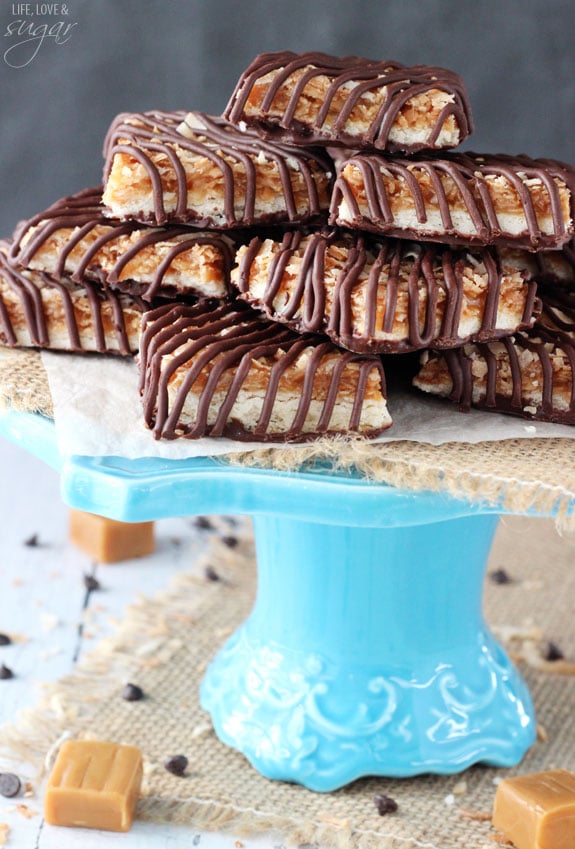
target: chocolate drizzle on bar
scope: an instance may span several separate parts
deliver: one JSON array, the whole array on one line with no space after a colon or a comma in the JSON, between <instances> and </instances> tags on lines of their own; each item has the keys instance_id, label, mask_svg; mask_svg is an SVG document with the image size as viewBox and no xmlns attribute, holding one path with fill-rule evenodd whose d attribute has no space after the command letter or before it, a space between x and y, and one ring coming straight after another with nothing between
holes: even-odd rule
<instances>
[{"instance_id":1,"label":"chocolate drizzle on bar","mask_svg":"<svg viewBox=\"0 0 575 849\"><path fill-rule=\"evenodd\" d=\"M423 238L451 244L513 244L532 250L561 247L573 234L575 211L575 172L570 166L548 159L532 159L526 156L488 155L473 153L444 154L440 157L430 152L426 157L415 157L411 159L388 158L374 154L353 156L342 165L358 169L363 184L361 205L341 169L332 194L331 222L374 232L410 238ZM521 232L506 232L500 220L507 212L499 209L487 181L490 177L506 182L507 192L520 208L525 225ZM418 228L403 227L396 221L388 193L388 184L394 191L396 180L400 182L417 219ZM475 233L460 232L453 218L453 200L448 197L454 186L457 192L456 203L462 207L472 221ZM545 232L540 225L532 188L534 182L542 186L545 193L545 210L538 210L552 219L553 233ZM442 230L427 225L430 203L439 208ZM564 215L560 193L560 184L569 191L569 212ZM342 201L349 211L342 215L339 211Z\"/></svg>"},{"instance_id":2,"label":"chocolate drizzle on bar","mask_svg":"<svg viewBox=\"0 0 575 849\"><path fill-rule=\"evenodd\" d=\"M51 338L47 308L42 296L42 289L50 289L57 293L60 303L58 321L63 320L68 337L65 350L83 352L88 349L81 336L89 336L91 342L89 350L104 353L116 353L127 357L134 353L134 342L128 335L124 310L126 304L142 312L145 308L142 302L100 287L89 280L77 285L66 278L58 280L43 272L18 270L8 263L6 253L9 247L7 242L0 242L0 341L7 346L14 347L29 345L42 348L54 348L54 342ZM88 302L91 322L89 329L79 327L73 299L74 292L79 292ZM102 311L105 303L111 308L113 324L105 323ZM22 341L18 328L24 324L29 340ZM108 337L113 329L113 341Z\"/></svg>"},{"instance_id":3,"label":"chocolate drizzle on bar","mask_svg":"<svg viewBox=\"0 0 575 849\"><path fill-rule=\"evenodd\" d=\"M271 261L263 295L257 298L252 291L252 274L258 284L258 272L252 267L264 243L258 236L252 240L240 262L237 277L234 281L244 299L265 312L273 320L282 322L298 332L326 333L336 344L357 352L397 353L430 347L455 347L470 338L482 340L495 339L511 331L497 326L502 276L501 259L496 251L486 248L474 255L462 250L456 251L436 245L388 239L374 240L359 235L349 236L327 229L307 235L301 232L286 232ZM488 278L480 331L464 340L460 335L460 324L464 293L463 273L472 263L483 265ZM401 278L407 277L408 309L408 336L404 339L380 339L377 334L391 334L394 328ZM333 246L348 255L335 283L328 307L325 278L326 256ZM530 326L536 305L536 282L525 281L525 303L518 327ZM355 326L352 302L360 287L365 289L363 327ZM288 299L276 299L286 276L297 274ZM445 294L445 304L439 307L439 295L442 288ZM382 317L378 318L378 308L384 299L385 303ZM439 335L436 329L439 308L441 312ZM292 262L297 253L302 256L301 261Z\"/></svg>"},{"instance_id":4,"label":"chocolate drizzle on bar","mask_svg":"<svg viewBox=\"0 0 575 849\"><path fill-rule=\"evenodd\" d=\"M575 346L570 342L561 342L552 334L541 330L534 338L521 333L502 339L505 350L503 357L508 363L511 375L511 393L503 395L497 391L497 377L502 358L491 345L477 345L478 354L484 361L487 369L485 397L473 401L474 378L472 372L473 359L464 348L443 352L453 385L449 398L465 410L474 407L517 415L524 418L558 423L575 424ZM524 349L536 355L540 362L542 373L541 400L537 407L523 397L521 353ZM552 355L562 355L570 370L570 387L568 391L568 409L559 409L554 400L554 378Z\"/></svg>"},{"instance_id":5,"label":"chocolate drizzle on bar","mask_svg":"<svg viewBox=\"0 0 575 849\"><path fill-rule=\"evenodd\" d=\"M9 260L14 266L28 267L38 252L45 248L47 242L61 230L73 230L57 253L54 269L49 270L54 277L68 276L72 281L83 283L88 277L151 302L156 296L169 297L178 294L169 279L173 263L181 254L198 246L212 246L221 256L221 274L226 292L234 252L233 245L228 238L215 232L195 231L188 227L150 228L136 222L122 222L117 219L106 217L106 211L101 201L102 189L97 186L59 200L45 211L20 224L14 235L14 240L9 253ZM174 242L153 269L149 281L121 279L125 267L140 254L158 243ZM119 256L111 270L105 271L98 262L98 253L122 237L133 237L135 233L139 235ZM71 255L85 239L87 244L80 258L71 263ZM202 294L190 278L185 294L197 295ZM105 229L92 241L93 231Z\"/></svg>"},{"instance_id":6,"label":"chocolate drizzle on bar","mask_svg":"<svg viewBox=\"0 0 575 849\"><path fill-rule=\"evenodd\" d=\"M327 339L309 334L298 336L285 327L268 321L241 301L225 303L203 301L195 305L165 305L145 314L141 341L140 372L145 421L157 438L172 439L179 437L225 436L240 440L277 441L300 441L331 432L330 423L335 406L343 401L340 393L344 371L352 364L359 370L348 430L373 436L385 428L365 430L361 423L367 383L372 372L377 375L380 392L385 393L385 377L380 359L339 351ZM270 364L269 378L261 377L264 395L259 414L250 423L234 418L233 407L251 369L258 361L266 361ZM282 398L295 404L294 418L286 431L278 432L269 428L275 406ZM303 385L291 390L297 393L294 401L283 383L289 380L290 368L303 353L308 357ZM330 372L328 388L321 397L314 393L314 378L326 359L335 355L337 359ZM188 394L194 392L198 398L195 420L191 423L182 422L181 416ZM313 433L305 429L306 418L313 403L322 405L318 423ZM168 391L178 370L184 368L185 373L172 402ZM215 394L227 386L225 397L214 418L212 408Z\"/></svg>"},{"instance_id":7,"label":"chocolate drizzle on bar","mask_svg":"<svg viewBox=\"0 0 575 849\"><path fill-rule=\"evenodd\" d=\"M497 344L478 344L453 350L432 353L432 357L443 356L451 378L452 388L448 397L466 411L473 407L512 414L525 418L558 423L575 424L575 291L559 286L546 288L542 293L542 312L533 328L502 339ZM541 369L541 382L536 388L541 392L541 400L536 404L525 397L524 372L526 365L525 352L534 356L539 362ZM474 398L475 379L473 365L478 358L485 363L485 394ZM566 399L561 407L554 395L559 391L552 362L558 358L563 361L561 390ZM503 364L508 365L510 388L505 394L498 390L498 377ZM569 376L565 382L565 372Z\"/></svg>"},{"instance_id":8,"label":"chocolate drizzle on bar","mask_svg":"<svg viewBox=\"0 0 575 849\"><path fill-rule=\"evenodd\" d=\"M262 223L289 221L325 220L329 199L324 205L320 196L319 182L323 181L330 190L333 163L327 155L317 150L296 148L265 141L248 132L242 132L222 119L199 113L175 112L155 112L145 113L121 113L113 122L105 139L104 152L106 159L104 182L108 181L116 154L124 154L137 160L144 167L150 183L154 207L153 217L159 225L171 220L196 226L233 228ZM221 206L213 216L188 208L188 174L179 152L202 158L219 170L222 187ZM256 168L262 159L273 162L280 177L283 196L283 210L265 213L258 211L258 206L262 206ZM166 209L164 187L158 161L175 181L175 209ZM307 194L307 210L299 210L293 183L294 169L301 174ZM239 165L242 169L245 196L241 210L236 210L239 192L231 163ZM149 220L152 214L141 212L129 216L144 221Z\"/></svg>"},{"instance_id":9,"label":"chocolate drizzle on bar","mask_svg":"<svg viewBox=\"0 0 575 849\"><path fill-rule=\"evenodd\" d=\"M437 140L448 117L453 117L459 130L459 144L473 131L471 112L463 83L458 75L446 69L426 66L407 67L395 61L374 61L353 56L340 58L313 52L298 54L285 51L258 55L240 78L224 113L226 118L237 125L241 122L257 127L259 132L298 144L317 144L346 146L355 149L403 150L411 152L425 148L443 147ZM424 140L401 144L389 137L403 110L414 97L434 90L445 92L450 98L428 129ZM313 123L304 123L295 117L299 101L308 85L316 78L327 76L331 81ZM353 131L352 113L362 98L378 90L385 86L385 97L369 127L360 131ZM274 114L274 100L278 92L294 74L298 76L282 116ZM259 107L253 113L247 107L256 87L266 88ZM343 97L344 103L333 123L330 114L335 100ZM268 82L262 78L272 75Z\"/></svg>"}]
</instances>

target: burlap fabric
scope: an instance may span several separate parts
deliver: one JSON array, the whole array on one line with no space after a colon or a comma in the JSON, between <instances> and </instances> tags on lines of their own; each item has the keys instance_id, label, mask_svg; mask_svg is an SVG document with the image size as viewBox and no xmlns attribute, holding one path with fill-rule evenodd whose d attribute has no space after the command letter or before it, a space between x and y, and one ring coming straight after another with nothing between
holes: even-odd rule
<instances>
[{"instance_id":1,"label":"burlap fabric","mask_svg":"<svg viewBox=\"0 0 575 849\"><path fill-rule=\"evenodd\" d=\"M321 440L295 453L278 447L233 455L228 462L289 470L311 466L319 460L331 462L336 469L406 489L444 492L453 496L500 506L503 512L555 515L559 528L575 527L573 504L575 497L575 438L550 439L528 438L475 444L449 443L438 446L418 442L402 441L376 445L355 441L351 444L339 441ZM0 403L21 410L52 415L52 403L45 372L38 352L6 349L0 358Z\"/></svg>"},{"instance_id":2,"label":"burlap fabric","mask_svg":"<svg viewBox=\"0 0 575 849\"><path fill-rule=\"evenodd\" d=\"M23 715L15 728L3 729L2 740L18 757L42 764L50 745L68 735L114 739L141 746L146 762L144 794L138 809L139 819L185 823L199 829L231 831L238 837L271 830L277 841L349 849L486 849L494 846L490 817L497 780L507 774L559 766L575 770L575 743L573 712L575 701L575 666L564 660L543 660L549 639L575 659L575 619L573 615L575 538L561 538L549 519L503 518L490 560L490 571L504 567L512 581L501 585L487 578L485 598L487 619L517 660L531 688L540 727L539 739L518 768L504 771L477 765L458 776L425 776L404 780L363 779L338 792L317 795L301 787L264 780L240 755L219 743L198 703L198 685L206 665L230 631L245 617L251 606L256 579L251 537L246 533L237 549L229 550L216 535L202 562L196 562L192 571L180 575L167 591L152 599L140 599L130 610L114 635L100 643L72 677L50 686L41 705ZM165 757L185 752L191 762L184 778L173 777L162 767ZM119 696L127 679L139 683L147 695L142 702L127 703ZM393 797L399 805L397 813L379 816L372 797L380 792ZM204 570L208 562L224 580L207 581Z\"/></svg>"},{"instance_id":3,"label":"burlap fabric","mask_svg":"<svg viewBox=\"0 0 575 849\"><path fill-rule=\"evenodd\" d=\"M40 354L34 351L16 349L0 348L0 402L3 408L7 407L24 412L36 412L49 417L53 417L53 409L52 400L45 370L42 365Z\"/></svg>"}]
</instances>

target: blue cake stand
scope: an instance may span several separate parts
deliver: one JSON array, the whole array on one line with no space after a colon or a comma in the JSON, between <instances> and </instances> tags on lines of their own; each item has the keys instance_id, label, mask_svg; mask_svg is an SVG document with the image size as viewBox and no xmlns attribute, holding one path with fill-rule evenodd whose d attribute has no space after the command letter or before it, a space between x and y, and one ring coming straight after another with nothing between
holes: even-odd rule
<instances>
[{"instance_id":1,"label":"blue cake stand","mask_svg":"<svg viewBox=\"0 0 575 849\"><path fill-rule=\"evenodd\" d=\"M150 521L168 517L212 513L250 514L253 518L258 559L258 589L252 612L211 662L201 686L201 701L222 741L241 751L264 777L300 783L315 791L331 791L365 775L399 777L425 773L457 773L477 761L499 766L515 766L535 740L535 718L528 690L507 655L489 631L482 613L482 589L488 556L501 509L456 500L443 494L406 491L322 469L295 473L231 466L211 458L177 461L107 457L58 457L53 422L40 416L7 412L0 420L0 432L60 470L64 502L72 507L123 521Z\"/></svg>"}]
</instances>

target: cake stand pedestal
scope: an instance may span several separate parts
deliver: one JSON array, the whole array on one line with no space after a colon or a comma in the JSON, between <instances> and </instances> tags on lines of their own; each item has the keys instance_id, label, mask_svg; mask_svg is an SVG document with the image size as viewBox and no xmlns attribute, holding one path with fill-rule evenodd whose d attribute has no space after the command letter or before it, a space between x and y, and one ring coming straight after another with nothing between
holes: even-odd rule
<instances>
[{"instance_id":1,"label":"cake stand pedestal","mask_svg":"<svg viewBox=\"0 0 575 849\"><path fill-rule=\"evenodd\" d=\"M36 415L7 413L0 420L0 431L60 470L64 500L69 506L123 521L152 521L171 516L213 513L241 513L253 516L258 562L258 593L250 616L220 650L206 672L201 688L201 704L211 715L217 735L242 753L266 777L300 783L315 791L329 791L367 775L396 777L427 773L456 773L477 762L509 767L519 762L535 739L535 720L529 692L515 668L490 632L482 614L482 590L488 555L500 512L495 508L458 501L442 494L405 491L325 470L293 473L230 466L211 458L176 461L106 457L58 457L53 423Z\"/></svg>"},{"instance_id":2,"label":"cake stand pedestal","mask_svg":"<svg viewBox=\"0 0 575 849\"><path fill-rule=\"evenodd\" d=\"M483 577L498 516L480 515L385 527L342 526L265 516L254 519L258 560L258 590L253 612L214 659L202 683L201 698L220 739L243 752L257 769L266 777L302 783L316 791L329 791L366 775L405 776L429 772L454 773L480 760L498 766L514 766L534 740L533 710L526 687L485 624L481 609ZM393 513L393 493L389 494L390 519Z\"/></svg>"}]
</instances>

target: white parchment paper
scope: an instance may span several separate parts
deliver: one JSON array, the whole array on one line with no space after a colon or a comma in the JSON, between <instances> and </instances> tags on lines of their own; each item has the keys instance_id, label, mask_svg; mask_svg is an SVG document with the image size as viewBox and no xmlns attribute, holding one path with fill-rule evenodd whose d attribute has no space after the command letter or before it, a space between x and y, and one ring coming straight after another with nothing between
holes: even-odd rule
<instances>
[{"instance_id":1,"label":"white parchment paper","mask_svg":"<svg viewBox=\"0 0 575 849\"><path fill-rule=\"evenodd\" d=\"M138 372L136 362L107 357L88 357L42 352L42 360L47 372L54 405L55 423L59 450L62 456L79 455L99 456L106 455L120 456L130 459L141 457L158 457L170 459L218 455L270 447L269 443L248 443L222 439L157 441L144 424L138 386ZM447 442L464 442L471 443L518 438L575 437L575 427L528 421L514 417L478 411L462 413L451 403L416 393L391 393L388 404L394 425L374 442L409 440L437 445Z\"/></svg>"}]
</instances>

